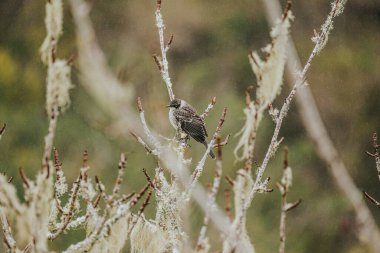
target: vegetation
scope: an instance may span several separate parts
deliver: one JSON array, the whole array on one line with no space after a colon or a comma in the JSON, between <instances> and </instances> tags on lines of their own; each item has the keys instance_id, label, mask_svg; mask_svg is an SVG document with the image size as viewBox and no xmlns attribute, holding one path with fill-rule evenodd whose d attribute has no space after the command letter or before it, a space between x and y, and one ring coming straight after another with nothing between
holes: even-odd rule
<instances>
[{"instance_id":1,"label":"vegetation","mask_svg":"<svg viewBox=\"0 0 380 253\"><path fill-rule=\"evenodd\" d=\"M0 167L4 174L0 176L0 211L5 251L14 252L130 252L264 252L268 251L291 252L378 252L380 237L376 222L356 185L371 193L378 184L372 160L360 155L370 147L368 137L376 128L377 84L376 57L372 54L377 45L376 20L376 4L370 8L356 3L347 6L348 14L334 30L334 35L326 46L335 18L343 12L346 1L338 0L332 3L331 10L317 1L292 7L289 0L279 15L277 1L262 1L269 21L279 18L269 33L262 12L263 8L248 1L192 2L157 1L157 5L140 2L116 3L71 1L51 0L44 5L17 0L1 2L0 7L4 15L0 16L3 35L0 39L0 99L4 105L0 110L0 120L7 123L0 131ZM207 124L209 143L206 152L193 141L188 144L174 138L163 137L175 135L169 124L165 106L174 96L184 98L196 107ZM301 98L308 89L312 87L330 135L336 141L336 149L325 132L317 110L309 98L306 106L300 106L300 117L294 114L292 104L297 93ZM345 33L356 20L355 15L366 8L368 13L368 31L355 26L356 31L375 39L362 40ZM287 46L293 42L289 32L293 35L306 64L302 68L290 60L298 57ZM378 169L378 143L373 135L373 152L366 153L375 160ZM290 91L282 86L286 60L288 64ZM314 32L313 43L303 38L322 22L322 27ZM366 192L370 208L375 208L379 201ZM216 161L208 160L208 151L212 147L217 153ZM248 53L250 48L259 48L269 42L262 50ZM299 119L303 122L310 139L305 135ZM285 144L289 146L285 151L285 159L280 156ZM43 111L44 100L49 124ZM45 15L46 33L42 28ZM303 198L294 203L287 200ZM313 146L321 160L314 155ZM37 56L38 48L43 65Z\"/></svg>"}]
</instances>

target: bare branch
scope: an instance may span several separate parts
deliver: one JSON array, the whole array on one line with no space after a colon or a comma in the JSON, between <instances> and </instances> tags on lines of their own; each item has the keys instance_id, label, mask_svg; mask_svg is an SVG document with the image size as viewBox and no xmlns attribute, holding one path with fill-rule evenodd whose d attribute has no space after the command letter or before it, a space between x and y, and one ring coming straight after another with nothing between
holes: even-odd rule
<instances>
[{"instance_id":1,"label":"bare branch","mask_svg":"<svg viewBox=\"0 0 380 253\"><path fill-rule=\"evenodd\" d=\"M324 39L326 32L329 32L332 28L333 19L337 16L336 9L338 5L333 5L324 25L328 25L327 31L323 29L320 31L319 36L314 48L311 53L303 69L296 80L294 85L288 96L287 96L283 105L281 108L276 124L270 144L266 153L263 161L257 172L256 180L246 201L244 210L247 210L251 203L257 188L261 184L261 180L266 169L269 161L276 151L279 142L278 139L280 129L289 109L291 103L299 87L303 86L306 75L311 65L312 61L318 53L322 50L324 42L327 42L327 38ZM342 9L346 1L342 0L343 1L339 1L342 5Z\"/></svg>"},{"instance_id":2,"label":"bare branch","mask_svg":"<svg viewBox=\"0 0 380 253\"><path fill-rule=\"evenodd\" d=\"M12 234L11 228L10 226L3 210L2 211L3 207L0 207L0 220L2 225L2 229L4 238L3 239L6 246L10 253L11 252L19 252L19 249L17 249L16 242Z\"/></svg>"},{"instance_id":3,"label":"bare branch","mask_svg":"<svg viewBox=\"0 0 380 253\"><path fill-rule=\"evenodd\" d=\"M206 119L204 118L207 117L209 112L210 112L210 111L214 106L216 102L216 97L213 97L212 101L211 102L207 107L205 110L200 116L202 119Z\"/></svg>"},{"instance_id":4,"label":"bare branch","mask_svg":"<svg viewBox=\"0 0 380 253\"><path fill-rule=\"evenodd\" d=\"M217 138L220 134L221 128L225 120L226 113L227 111L227 107L225 107L223 111L219 121L212 139L207 148L202 158L198 163L195 169L192 174L190 183L187 190L187 193L190 194L192 189L193 189L194 185L198 180L203 170L205 163L205 161L209 153L211 148L213 147L215 142Z\"/></svg>"},{"instance_id":5,"label":"bare branch","mask_svg":"<svg viewBox=\"0 0 380 253\"><path fill-rule=\"evenodd\" d=\"M279 181L276 185L280 191L281 195L281 206L280 229L280 240L279 253L285 253L285 247L286 235L285 231L286 225L286 216L288 211L292 210L298 206L301 202L301 200L299 200L293 203L287 203L287 194L292 183L292 171L288 164L288 149L286 146L284 149L284 161L283 159L284 166L283 173L280 183Z\"/></svg>"},{"instance_id":6,"label":"bare branch","mask_svg":"<svg viewBox=\"0 0 380 253\"><path fill-rule=\"evenodd\" d=\"M157 1L157 8L155 13L156 17L156 25L158 29L160 47L161 51L161 65L160 63L161 68L159 67L162 77L166 85L168 92L170 101L172 101L175 97L172 88L172 84L169 73L169 68L167 58L167 52L169 49L171 42L172 44L173 37L171 37L171 38L167 44L165 44L164 35L164 31L165 27L161 12L161 1Z\"/></svg>"},{"instance_id":7,"label":"bare branch","mask_svg":"<svg viewBox=\"0 0 380 253\"><path fill-rule=\"evenodd\" d=\"M207 204L209 208L207 209L210 210L206 212L204 218L203 225L200 231L200 233L197 242L196 251L206 248L207 241L206 237L206 233L209 221L209 217L212 209L215 204L216 197L220 184L222 172L222 148L220 144L220 138L218 135L217 140L217 144L219 144L217 155L217 158L214 178L209 195L208 196L208 200Z\"/></svg>"},{"instance_id":8,"label":"bare branch","mask_svg":"<svg viewBox=\"0 0 380 253\"><path fill-rule=\"evenodd\" d=\"M380 252L380 233L378 227L374 218L361 196L361 192L355 184L331 139L325 126L309 86L304 86L297 93L297 106L304 126L310 137L316 144L316 150L321 159L328 164L327 169L336 184L343 195L347 198L356 214L357 224L364 224L358 228L357 233L359 240L366 244L371 245L373 252ZM288 84L292 87L299 77L299 73L302 68L301 62L293 41L289 36L287 47L288 57L287 71L289 80ZM268 20L273 25L281 15L281 5L278 0L262 0ZM345 1L336 1L332 4L344 4ZM317 31L315 37L319 37Z\"/></svg>"}]
</instances>

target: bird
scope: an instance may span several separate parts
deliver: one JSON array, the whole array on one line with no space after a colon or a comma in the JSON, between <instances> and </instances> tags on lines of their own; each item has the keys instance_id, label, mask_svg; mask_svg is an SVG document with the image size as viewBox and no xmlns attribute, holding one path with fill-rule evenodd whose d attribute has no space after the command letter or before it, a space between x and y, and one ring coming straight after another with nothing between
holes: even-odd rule
<instances>
[{"instance_id":1,"label":"bird","mask_svg":"<svg viewBox=\"0 0 380 253\"><path fill-rule=\"evenodd\" d=\"M203 144L207 150L208 146L206 141L206 137L208 137L207 131L203 119L199 116L194 108L184 100L178 98L174 98L167 107L169 107L169 120L172 125L176 130L178 132L183 132L190 136L198 142ZM211 148L209 154L213 160L215 156Z\"/></svg>"}]
</instances>

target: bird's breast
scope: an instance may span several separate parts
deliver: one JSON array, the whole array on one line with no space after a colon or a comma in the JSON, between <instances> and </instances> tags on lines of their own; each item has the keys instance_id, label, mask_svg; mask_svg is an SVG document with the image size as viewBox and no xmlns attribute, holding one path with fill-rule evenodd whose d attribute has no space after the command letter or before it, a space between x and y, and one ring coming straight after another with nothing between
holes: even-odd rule
<instances>
[{"instance_id":1,"label":"bird's breast","mask_svg":"<svg viewBox=\"0 0 380 253\"><path fill-rule=\"evenodd\" d=\"M177 130L178 126L177 121L174 115L174 110L175 110L174 108L170 108L169 113L169 120L173 127Z\"/></svg>"}]
</instances>

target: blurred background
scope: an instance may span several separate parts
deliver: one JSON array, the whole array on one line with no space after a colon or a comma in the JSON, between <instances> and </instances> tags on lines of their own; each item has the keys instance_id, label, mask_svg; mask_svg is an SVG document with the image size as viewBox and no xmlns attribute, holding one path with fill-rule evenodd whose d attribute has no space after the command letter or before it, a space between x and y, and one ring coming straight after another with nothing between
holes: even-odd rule
<instances>
[{"instance_id":1,"label":"blurred background","mask_svg":"<svg viewBox=\"0 0 380 253\"><path fill-rule=\"evenodd\" d=\"M214 130L223 107L228 106L228 113L222 133L234 135L243 125L244 92L246 87L256 83L247 58L249 50L258 50L270 42L269 29L260 0L217 1L201 0L186 1L164 0L162 11L165 19L167 37L174 33L174 41L168 55L171 76L176 96L184 99L202 112L213 96L217 96L217 104L205 122L210 133ZM356 184L376 197L380 196L380 183L376 174L374 160L367 157L363 151L371 150L371 136L374 131L380 131L380 1L353 0L348 2L343 15L337 18L327 46L313 63L307 78L330 135ZM7 123L7 129L0 144L0 171L15 177L14 183L22 190L17 168L22 167L30 178L41 168L43 146L48 124L45 108L45 84L46 70L41 62L38 50L45 36L44 15L44 1L2 0L0 6L0 124ZM293 104L280 134L290 151L290 162L294 176L289 201L303 199L301 206L289 213L287 223L287 252L367 252L367 248L359 243L355 235L355 218L350 206L338 191L326 169L326 164L316 156L312 142L308 138ZM135 97L142 96L149 124L158 132L171 138L175 133L167 119L167 91L152 57L152 53L160 53L154 17L155 1L110 1L92 0L91 16L99 43L104 51L111 69L125 85L133 87ZM123 192L140 189L146 180L142 173L143 166L152 174L155 162L132 137L125 138L113 132L110 118L85 91L78 80L78 69L74 62L73 81L76 85L71 91L72 104L69 110L59 118L55 145L59 152L69 182L73 181L80 169L83 150L88 150L92 175L99 175L106 184L112 185L116 176L120 152L126 152L128 160ZM273 193L257 195L249 211L248 230L257 252L276 252L279 240L280 194L276 188ZM330 9L330 0L294 1L293 11L296 18L290 31L302 61L306 60L314 45L310 39L313 35L313 29L319 29ZM64 33L58 47L58 57L66 58L76 51L75 29L69 8L65 1ZM260 126L256 152L257 162L261 162L273 131L274 123L267 117ZM233 177L242 164L234 162L233 150L238 139L232 138L224 150L224 174ZM188 209L191 219L183 222L192 226L187 232L190 238L196 238L203 220L203 214L195 204ZM282 169L282 149L270 163L265 176L272 177L271 188L279 180ZM51 248L60 251L84 235L82 231L75 231L55 241ZM200 180L205 185L212 180L215 162L210 160ZM194 166L203 153L203 146L193 143L191 152ZM222 243L215 231L211 229L214 250L220 249ZM274 106L280 106L289 89L286 85ZM223 206L222 191L230 186L223 181L217 201ZM380 211L369 204L374 216L380 226ZM154 202L147 210L147 217L154 217Z\"/></svg>"}]
</instances>

